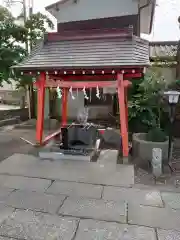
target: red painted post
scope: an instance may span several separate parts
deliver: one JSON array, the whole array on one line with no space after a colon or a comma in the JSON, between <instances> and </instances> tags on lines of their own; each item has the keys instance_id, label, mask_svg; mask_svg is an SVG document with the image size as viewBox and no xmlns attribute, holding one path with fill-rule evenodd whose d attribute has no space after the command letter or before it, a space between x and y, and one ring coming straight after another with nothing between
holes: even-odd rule
<instances>
[{"instance_id":1,"label":"red painted post","mask_svg":"<svg viewBox=\"0 0 180 240\"><path fill-rule=\"evenodd\" d=\"M126 122L127 132L128 130L128 92L127 94L128 90L127 87L124 87L125 99L125 104L126 118Z\"/></svg>"},{"instance_id":2,"label":"red painted post","mask_svg":"<svg viewBox=\"0 0 180 240\"><path fill-rule=\"evenodd\" d=\"M37 99L37 113L36 130L36 140L37 144L42 144L43 133L44 121L44 111L45 93L45 87L46 75L43 71L40 75L38 82Z\"/></svg>"},{"instance_id":3,"label":"red painted post","mask_svg":"<svg viewBox=\"0 0 180 240\"><path fill-rule=\"evenodd\" d=\"M67 114L68 100L68 88L63 88L62 91L62 126L68 125L67 124Z\"/></svg>"},{"instance_id":4,"label":"red painted post","mask_svg":"<svg viewBox=\"0 0 180 240\"><path fill-rule=\"evenodd\" d=\"M120 133L122 137L123 156L123 163L127 163L128 161L129 148L128 147L128 131L126 121L126 115L125 98L124 86L123 81L124 81L123 77L123 74L118 74L117 78L118 84L118 94L119 104L120 122Z\"/></svg>"}]
</instances>

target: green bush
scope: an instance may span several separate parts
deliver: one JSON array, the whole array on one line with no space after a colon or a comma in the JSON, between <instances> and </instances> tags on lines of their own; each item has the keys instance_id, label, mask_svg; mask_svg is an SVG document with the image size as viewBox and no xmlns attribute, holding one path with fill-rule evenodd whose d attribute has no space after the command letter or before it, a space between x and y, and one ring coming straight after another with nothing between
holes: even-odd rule
<instances>
[{"instance_id":1,"label":"green bush","mask_svg":"<svg viewBox=\"0 0 180 240\"><path fill-rule=\"evenodd\" d=\"M135 132L147 132L151 129L158 127L163 127L167 125L168 119L167 109L163 100L162 93L168 88L167 82L162 75L160 70L156 68L151 68L145 75L143 79L135 80L132 81L132 87L129 92L129 100L128 104L129 114L129 129L132 133Z\"/></svg>"},{"instance_id":2,"label":"green bush","mask_svg":"<svg viewBox=\"0 0 180 240\"><path fill-rule=\"evenodd\" d=\"M146 140L148 141L155 142L163 142L167 140L167 137L164 131L159 128L155 128L150 130L149 131L146 136Z\"/></svg>"}]
</instances>

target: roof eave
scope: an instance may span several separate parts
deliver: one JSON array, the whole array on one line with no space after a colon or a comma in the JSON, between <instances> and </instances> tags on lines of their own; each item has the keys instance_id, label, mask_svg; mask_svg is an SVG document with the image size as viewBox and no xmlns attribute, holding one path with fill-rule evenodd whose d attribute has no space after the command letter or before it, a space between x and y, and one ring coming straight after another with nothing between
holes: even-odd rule
<instances>
[{"instance_id":1,"label":"roof eave","mask_svg":"<svg viewBox=\"0 0 180 240\"><path fill-rule=\"evenodd\" d=\"M57 2L52 4L45 7L45 10L49 11L51 9L57 6L58 5L63 4L68 1L70 0L59 0L61 1L57 1Z\"/></svg>"}]
</instances>

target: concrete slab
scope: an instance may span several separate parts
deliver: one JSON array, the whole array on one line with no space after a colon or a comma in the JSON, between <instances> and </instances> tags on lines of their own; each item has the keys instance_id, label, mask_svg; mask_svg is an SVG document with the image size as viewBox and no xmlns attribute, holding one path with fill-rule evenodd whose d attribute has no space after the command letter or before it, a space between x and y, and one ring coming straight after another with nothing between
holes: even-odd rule
<instances>
[{"instance_id":1,"label":"concrete slab","mask_svg":"<svg viewBox=\"0 0 180 240\"><path fill-rule=\"evenodd\" d=\"M106 150L102 150L100 153L100 155L98 159L98 163L102 165L115 166L116 166L117 162L118 154L118 150L112 150L108 149Z\"/></svg>"},{"instance_id":2,"label":"concrete slab","mask_svg":"<svg viewBox=\"0 0 180 240\"><path fill-rule=\"evenodd\" d=\"M68 196L74 196L81 197L94 198L96 199L101 198L103 187L101 186L96 185L79 183L71 182L63 182L55 181L46 192L50 194L60 194Z\"/></svg>"},{"instance_id":3,"label":"concrete slab","mask_svg":"<svg viewBox=\"0 0 180 240\"><path fill-rule=\"evenodd\" d=\"M163 207L163 204L160 193L159 191L144 190L129 188L110 187L104 187L103 195L103 199L108 200L119 201L123 201L130 202L143 205L152 206Z\"/></svg>"},{"instance_id":4,"label":"concrete slab","mask_svg":"<svg viewBox=\"0 0 180 240\"><path fill-rule=\"evenodd\" d=\"M6 237L0 237L0 240L14 240L14 239Z\"/></svg>"},{"instance_id":5,"label":"concrete slab","mask_svg":"<svg viewBox=\"0 0 180 240\"><path fill-rule=\"evenodd\" d=\"M134 167L130 165L120 165L112 166L100 165L96 163L91 163L84 161L74 161L76 162L70 161L62 161L58 162L44 161L38 159L32 156L25 155L21 156L21 154L15 154L1 163L0 166L0 173L14 175L20 175L30 177L44 178L58 180L80 182L84 183L99 184L119 186L131 186L134 182Z\"/></svg>"},{"instance_id":6,"label":"concrete slab","mask_svg":"<svg viewBox=\"0 0 180 240\"><path fill-rule=\"evenodd\" d=\"M41 193L24 191L19 190L15 192L14 192L6 199L6 203L4 203L8 206L11 206L15 208L25 209L29 209L42 212L49 213L55 213L63 202L65 198L65 196L57 196L45 194Z\"/></svg>"},{"instance_id":7,"label":"concrete slab","mask_svg":"<svg viewBox=\"0 0 180 240\"><path fill-rule=\"evenodd\" d=\"M14 209L10 207L6 207L2 204L0 204L0 223L1 225L3 221L13 214Z\"/></svg>"},{"instance_id":8,"label":"concrete slab","mask_svg":"<svg viewBox=\"0 0 180 240\"><path fill-rule=\"evenodd\" d=\"M162 197L162 198L164 202L167 207L170 207L174 209L180 209L180 193L176 193L168 192L165 193L166 192L161 193Z\"/></svg>"},{"instance_id":9,"label":"concrete slab","mask_svg":"<svg viewBox=\"0 0 180 240\"><path fill-rule=\"evenodd\" d=\"M30 178L18 176L14 176L0 175L0 186L10 188L23 190L40 191L44 192L51 184L51 181L49 180L42 179Z\"/></svg>"},{"instance_id":10,"label":"concrete slab","mask_svg":"<svg viewBox=\"0 0 180 240\"><path fill-rule=\"evenodd\" d=\"M66 161L64 160L80 161L89 161L90 163L92 156L93 155L77 155L63 154L59 152L48 152L43 151L39 152L39 157L43 160L47 159L56 160L61 160Z\"/></svg>"},{"instance_id":11,"label":"concrete slab","mask_svg":"<svg viewBox=\"0 0 180 240\"><path fill-rule=\"evenodd\" d=\"M3 223L0 227L0 235L11 237L17 239L39 240L46 239L55 239L68 240L72 240L75 234L77 228L78 222L78 220L74 219L66 218L62 218L57 216L53 216L40 213L35 213L31 211L25 211L17 210L14 214L5 221Z\"/></svg>"},{"instance_id":12,"label":"concrete slab","mask_svg":"<svg viewBox=\"0 0 180 240\"><path fill-rule=\"evenodd\" d=\"M15 190L13 189L12 189L8 188L10 189L6 188L0 187L0 202L4 202L9 195Z\"/></svg>"},{"instance_id":13,"label":"concrete slab","mask_svg":"<svg viewBox=\"0 0 180 240\"><path fill-rule=\"evenodd\" d=\"M100 222L93 220L81 220L79 226L76 236L75 240L89 240L96 239L119 240L126 240L124 239L131 240L129 239L138 240L156 240L156 235L154 229L150 228L134 226L130 226L123 224Z\"/></svg>"},{"instance_id":14,"label":"concrete slab","mask_svg":"<svg viewBox=\"0 0 180 240\"><path fill-rule=\"evenodd\" d=\"M82 199L72 198L68 198L64 203L62 207L60 208L59 213L60 214L76 217L90 218L100 220L109 221L113 221L117 222L126 223L127 214L126 213L127 207L126 203L122 202L118 202L118 203L111 201L107 201L91 199L86 199L80 198Z\"/></svg>"},{"instance_id":15,"label":"concrete slab","mask_svg":"<svg viewBox=\"0 0 180 240\"><path fill-rule=\"evenodd\" d=\"M146 206L132 204L128 204L128 223L130 224L141 225L151 227L160 228L169 230L179 230L180 228L180 211L167 208L161 208Z\"/></svg>"},{"instance_id":16,"label":"concrete slab","mask_svg":"<svg viewBox=\"0 0 180 240\"><path fill-rule=\"evenodd\" d=\"M180 231L166 230L158 229L157 232L158 240L180 240Z\"/></svg>"}]
</instances>

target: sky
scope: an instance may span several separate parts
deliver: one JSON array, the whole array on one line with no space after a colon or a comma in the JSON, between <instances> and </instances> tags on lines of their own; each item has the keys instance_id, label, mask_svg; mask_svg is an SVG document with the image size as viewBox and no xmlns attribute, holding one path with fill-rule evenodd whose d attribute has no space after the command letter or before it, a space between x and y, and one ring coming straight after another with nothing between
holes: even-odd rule
<instances>
[{"instance_id":1,"label":"sky","mask_svg":"<svg viewBox=\"0 0 180 240\"><path fill-rule=\"evenodd\" d=\"M155 14L153 28L152 32L150 36L144 35L142 36L145 38L151 41L168 41L179 40L180 38L180 29L178 23L178 18L180 15L180 0L157 0L157 4ZM55 0L34 0L34 10L36 11L40 11L44 13L46 13L44 9L46 5L47 6L57 1ZM13 12L18 12L20 8L20 6L13 9ZM2 1L4 0L0 0L0 3L4 2ZM51 17L50 15L47 16Z\"/></svg>"}]
</instances>

